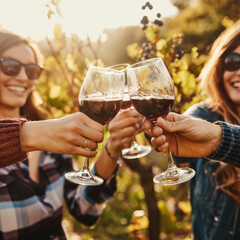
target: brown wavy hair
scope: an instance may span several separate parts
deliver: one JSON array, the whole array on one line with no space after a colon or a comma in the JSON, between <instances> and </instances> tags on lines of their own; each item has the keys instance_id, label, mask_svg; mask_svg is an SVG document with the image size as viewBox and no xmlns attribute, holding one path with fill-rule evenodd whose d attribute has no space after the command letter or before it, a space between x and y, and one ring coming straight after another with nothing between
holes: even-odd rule
<instances>
[{"instance_id":1,"label":"brown wavy hair","mask_svg":"<svg viewBox=\"0 0 240 240\"><path fill-rule=\"evenodd\" d=\"M36 64L39 64L41 60L41 55L37 47L32 43L26 39L20 36L8 31L4 30L0 30L0 56L8 49L19 44L25 44L29 46L32 50L34 54ZM20 108L20 114L21 116L26 118L29 120L42 120L47 118L47 114L41 107L39 103L40 101L38 94L35 90L33 90L28 97L26 102L24 106Z\"/></svg>"},{"instance_id":2,"label":"brown wavy hair","mask_svg":"<svg viewBox=\"0 0 240 240\"><path fill-rule=\"evenodd\" d=\"M209 53L209 57L207 62L204 67L199 77L201 81L200 88L206 93L207 97L207 103L209 107L210 107L220 115L224 121L233 124L240 125L240 117L235 104L231 100L228 95L224 87L223 78L224 69L222 65L222 59L226 54L230 53L240 45L240 20L238 20L233 26L227 29L220 34L213 44ZM221 189L227 194L234 199L240 207L240 169L230 165L226 164L221 164L214 174L215 179L217 184L217 189Z\"/></svg>"}]
</instances>

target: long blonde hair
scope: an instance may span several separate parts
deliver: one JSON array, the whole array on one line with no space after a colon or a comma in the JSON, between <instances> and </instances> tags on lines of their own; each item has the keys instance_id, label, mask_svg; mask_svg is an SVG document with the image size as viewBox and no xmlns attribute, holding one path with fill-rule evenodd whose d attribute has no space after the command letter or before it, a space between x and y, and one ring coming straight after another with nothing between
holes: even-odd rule
<instances>
[{"instance_id":1,"label":"long blonde hair","mask_svg":"<svg viewBox=\"0 0 240 240\"><path fill-rule=\"evenodd\" d=\"M207 98L207 104L223 118L223 120L229 123L240 125L240 117L237 110L235 105L230 99L224 87L223 81L223 77L224 69L222 65L222 59L226 54L231 52L235 49L240 45L240 20L238 20L233 26L227 29L219 35L219 37L215 40L209 53L209 60L205 65L199 77L201 81L200 88L206 92ZM222 164L216 171L214 174L217 185L217 188L221 189L234 199L240 207L240 169L230 165L226 164Z\"/></svg>"}]
</instances>

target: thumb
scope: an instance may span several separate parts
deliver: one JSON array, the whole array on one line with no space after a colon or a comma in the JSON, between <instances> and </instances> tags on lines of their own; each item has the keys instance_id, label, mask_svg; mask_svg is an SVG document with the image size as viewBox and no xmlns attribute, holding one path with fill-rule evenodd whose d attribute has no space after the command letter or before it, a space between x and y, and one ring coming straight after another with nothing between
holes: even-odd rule
<instances>
[{"instance_id":1,"label":"thumb","mask_svg":"<svg viewBox=\"0 0 240 240\"><path fill-rule=\"evenodd\" d=\"M175 132L179 130L179 125L175 122L168 121L162 118L158 118L157 121L157 125L161 127L161 128L167 132Z\"/></svg>"}]
</instances>

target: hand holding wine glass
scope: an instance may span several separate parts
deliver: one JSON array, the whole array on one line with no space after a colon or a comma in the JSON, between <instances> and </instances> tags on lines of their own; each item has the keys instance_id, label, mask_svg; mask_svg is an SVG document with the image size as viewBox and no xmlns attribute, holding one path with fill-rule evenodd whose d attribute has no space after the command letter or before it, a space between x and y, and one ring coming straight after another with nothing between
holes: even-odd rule
<instances>
[{"instance_id":1,"label":"hand holding wine glass","mask_svg":"<svg viewBox=\"0 0 240 240\"><path fill-rule=\"evenodd\" d=\"M122 149L127 148L125 147L130 147L135 135L144 130L143 125L139 124L140 120L142 123L143 119L143 116L138 113L134 108L132 108L127 111L120 111L117 115L109 124L108 129L110 133L108 144L108 146L109 152L113 153L115 154L113 154L116 158L121 156Z\"/></svg>"},{"instance_id":2,"label":"hand holding wine glass","mask_svg":"<svg viewBox=\"0 0 240 240\"><path fill-rule=\"evenodd\" d=\"M90 67L87 73L81 88L79 95L79 111L85 113L89 117L99 123L103 125L107 124L111 120L116 116L121 107L123 97L124 77L124 73L112 69L97 67ZM89 169L89 158L86 158L84 166L79 172L69 172L65 174L66 179L73 182L78 184L89 185L99 185L103 183L103 179L97 176L92 175Z\"/></svg>"},{"instance_id":3,"label":"hand holding wine glass","mask_svg":"<svg viewBox=\"0 0 240 240\"><path fill-rule=\"evenodd\" d=\"M129 92L131 100L136 110L154 123L158 117L166 117L171 110L173 106L175 98L175 89L174 84L170 76L166 67L161 58L155 58L147 60L131 65L128 69L128 78ZM166 171L159 174L154 177L153 181L160 184L165 185L172 185L184 182L189 180L195 175L195 171L193 169L185 167L186 168L178 168L174 163L171 152L169 149L168 156L168 168Z\"/></svg>"},{"instance_id":4,"label":"hand holding wine glass","mask_svg":"<svg viewBox=\"0 0 240 240\"><path fill-rule=\"evenodd\" d=\"M140 145L136 142L135 135L132 143L130 147L122 149L122 157L128 159L134 159L139 158L145 156L151 152L151 147L146 145ZM130 64L126 63L121 63L108 67L119 71L122 71L125 75L124 93L123 100L121 108L121 111L127 111L132 108L133 108L131 100L129 95L128 88L127 74L127 70L130 66Z\"/></svg>"}]
</instances>

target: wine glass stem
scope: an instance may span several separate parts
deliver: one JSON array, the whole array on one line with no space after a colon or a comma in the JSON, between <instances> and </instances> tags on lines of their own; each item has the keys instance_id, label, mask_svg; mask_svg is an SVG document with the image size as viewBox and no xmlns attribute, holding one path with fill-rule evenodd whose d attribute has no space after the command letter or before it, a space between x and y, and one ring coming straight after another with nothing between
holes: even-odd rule
<instances>
[{"instance_id":1,"label":"wine glass stem","mask_svg":"<svg viewBox=\"0 0 240 240\"><path fill-rule=\"evenodd\" d=\"M168 163L167 172L167 176L169 179L173 179L178 177L180 176L180 172L177 166L176 166L174 161L172 155L170 148L169 142L167 138L168 146Z\"/></svg>"},{"instance_id":2,"label":"wine glass stem","mask_svg":"<svg viewBox=\"0 0 240 240\"><path fill-rule=\"evenodd\" d=\"M170 149L168 149L168 169L172 169L177 167L176 166L173 159L172 154Z\"/></svg>"},{"instance_id":3,"label":"wine glass stem","mask_svg":"<svg viewBox=\"0 0 240 240\"><path fill-rule=\"evenodd\" d=\"M84 165L81 171L81 177L86 178L86 179L89 178L96 182L97 182L97 181L91 173L89 167L90 158L88 157L86 157L85 160Z\"/></svg>"},{"instance_id":4,"label":"wine glass stem","mask_svg":"<svg viewBox=\"0 0 240 240\"><path fill-rule=\"evenodd\" d=\"M91 158L87 157L86 156L84 164L83 169L89 170L89 163L90 159Z\"/></svg>"},{"instance_id":5,"label":"wine glass stem","mask_svg":"<svg viewBox=\"0 0 240 240\"><path fill-rule=\"evenodd\" d=\"M175 180L176 179L181 175L179 170L177 166L175 165L172 155L170 148L170 145L168 148L168 165L166 173L167 179L171 180Z\"/></svg>"},{"instance_id":6,"label":"wine glass stem","mask_svg":"<svg viewBox=\"0 0 240 240\"><path fill-rule=\"evenodd\" d=\"M137 147L138 145L136 141L136 140L135 136L134 139L131 145L133 146L131 147Z\"/></svg>"}]
</instances>

